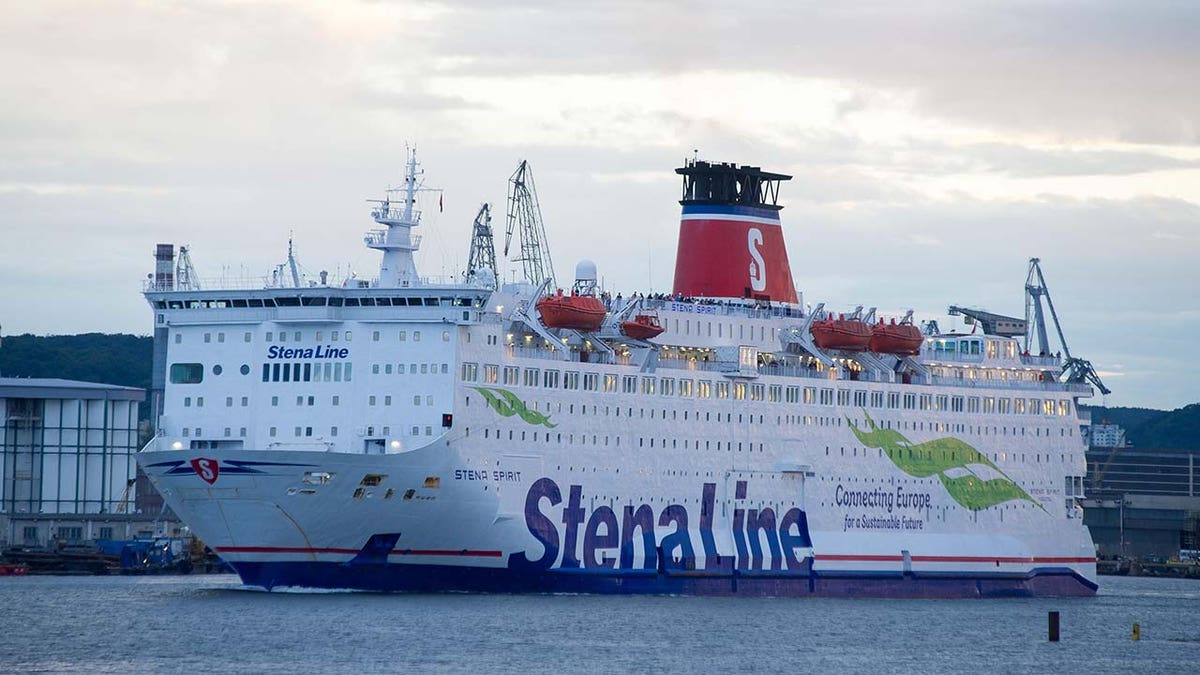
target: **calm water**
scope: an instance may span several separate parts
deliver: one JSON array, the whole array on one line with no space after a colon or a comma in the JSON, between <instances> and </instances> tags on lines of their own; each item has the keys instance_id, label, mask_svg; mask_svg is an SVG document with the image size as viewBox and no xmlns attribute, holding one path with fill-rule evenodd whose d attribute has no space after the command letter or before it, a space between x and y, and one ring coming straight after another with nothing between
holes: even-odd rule
<instances>
[{"instance_id":1,"label":"calm water","mask_svg":"<svg viewBox=\"0 0 1200 675\"><path fill-rule=\"evenodd\" d=\"M0 577L0 672L63 672L96 673L197 672L297 673L318 672L767 672L875 672L1200 673L1200 582L1183 580L1102 577L1101 595L1088 599L929 600L827 600L652 597L409 595L346 593L267 593L242 589L234 576L182 577ZM1046 640L1046 612L1061 611L1062 641L1054 645ZM1142 641L1132 642L1129 635L1133 622L1141 622Z\"/></svg>"}]
</instances>

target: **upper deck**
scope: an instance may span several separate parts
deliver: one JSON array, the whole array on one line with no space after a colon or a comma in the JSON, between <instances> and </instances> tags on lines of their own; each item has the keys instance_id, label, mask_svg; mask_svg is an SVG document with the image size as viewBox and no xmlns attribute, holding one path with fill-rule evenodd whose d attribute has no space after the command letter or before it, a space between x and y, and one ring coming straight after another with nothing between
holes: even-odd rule
<instances>
[{"instance_id":1,"label":"upper deck","mask_svg":"<svg viewBox=\"0 0 1200 675\"><path fill-rule=\"evenodd\" d=\"M208 290L169 290L150 287L145 292L146 299L161 318L156 323L211 323L259 321L296 321L387 320L403 314L405 318L440 318L444 320L471 320L470 311L483 308L490 292L486 289L460 285L423 285L405 289L364 286L331 286L243 288L233 287Z\"/></svg>"}]
</instances>

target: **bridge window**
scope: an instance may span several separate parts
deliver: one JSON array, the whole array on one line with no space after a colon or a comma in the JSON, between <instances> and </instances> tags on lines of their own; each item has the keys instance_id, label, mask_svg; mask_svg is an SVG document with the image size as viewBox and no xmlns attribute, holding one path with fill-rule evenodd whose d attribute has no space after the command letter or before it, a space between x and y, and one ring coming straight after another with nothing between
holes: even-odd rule
<instances>
[{"instance_id":1,"label":"bridge window","mask_svg":"<svg viewBox=\"0 0 1200 675\"><path fill-rule=\"evenodd\" d=\"M204 368L202 364L196 363L175 363L170 366L170 382L174 384L193 384L202 382L204 373Z\"/></svg>"}]
</instances>

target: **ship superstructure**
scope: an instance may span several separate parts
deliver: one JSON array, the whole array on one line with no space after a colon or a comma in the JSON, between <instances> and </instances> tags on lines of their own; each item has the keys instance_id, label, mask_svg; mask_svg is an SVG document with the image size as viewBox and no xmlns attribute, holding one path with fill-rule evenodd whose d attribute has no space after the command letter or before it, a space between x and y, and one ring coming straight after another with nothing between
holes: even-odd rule
<instances>
[{"instance_id":1,"label":"ship superstructure","mask_svg":"<svg viewBox=\"0 0 1200 675\"><path fill-rule=\"evenodd\" d=\"M157 278L145 295L154 308L168 379L156 436L138 458L174 510L251 585L390 590L451 590L802 595L956 596L1092 593L1096 589L1094 551L1078 505L1085 470L1079 397L1092 395L1087 384L1061 381L1060 359L1024 353L1014 336L952 333L871 343L871 334L910 336L911 318L802 307L784 249L777 192L787 176L749 167L692 160L686 163L675 287L670 295L595 295L595 265L580 263L573 290L555 289L549 278L495 287L495 274L469 275L470 284L433 283L418 276L413 259L418 166L413 156L407 166L402 211L385 199L371 216L389 229L368 234L367 244L385 252L378 280L236 290L181 288ZM863 331L868 340L829 341L828 335Z\"/></svg>"}]
</instances>

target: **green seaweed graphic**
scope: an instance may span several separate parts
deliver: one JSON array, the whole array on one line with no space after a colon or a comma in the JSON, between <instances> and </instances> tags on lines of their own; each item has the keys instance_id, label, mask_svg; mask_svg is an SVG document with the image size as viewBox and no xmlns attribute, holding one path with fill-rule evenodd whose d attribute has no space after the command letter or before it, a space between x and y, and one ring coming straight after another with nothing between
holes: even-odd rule
<instances>
[{"instance_id":1,"label":"green seaweed graphic","mask_svg":"<svg viewBox=\"0 0 1200 675\"><path fill-rule=\"evenodd\" d=\"M542 425L548 428L554 428L558 425L550 423L549 416L528 408L525 402L508 390L494 387L490 388L484 387L471 387L482 395L490 407L503 417L519 416L525 422L532 425Z\"/></svg>"},{"instance_id":2,"label":"green seaweed graphic","mask_svg":"<svg viewBox=\"0 0 1200 675\"><path fill-rule=\"evenodd\" d=\"M1021 488L983 454L960 439L949 437L935 439L915 445L895 430L879 428L870 416L863 410L870 430L861 430L854 421L846 417L853 434L867 447L882 449L896 466L911 476L925 478L936 475L952 498L961 505L971 510L982 510L1007 501L1021 499L1026 500L1045 510L1043 506ZM972 464L987 466L1002 477L985 480L970 470ZM945 473L952 469L963 469L968 475L951 477Z\"/></svg>"}]
</instances>

